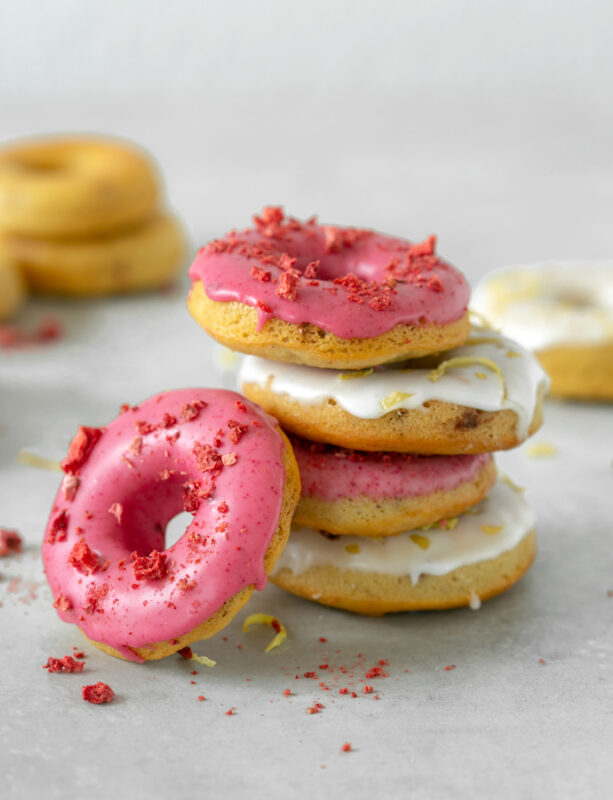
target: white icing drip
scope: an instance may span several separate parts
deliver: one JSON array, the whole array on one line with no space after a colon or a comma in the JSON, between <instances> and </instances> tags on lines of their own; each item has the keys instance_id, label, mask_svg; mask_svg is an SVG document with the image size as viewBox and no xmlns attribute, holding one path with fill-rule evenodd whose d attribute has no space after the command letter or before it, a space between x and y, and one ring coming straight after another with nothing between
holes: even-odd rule
<instances>
[{"instance_id":1,"label":"white icing drip","mask_svg":"<svg viewBox=\"0 0 613 800\"><path fill-rule=\"evenodd\" d=\"M378 418L395 409L419 409L426 401L437 400L487 411L510 409L518 413L517 435L525 437L534 414L539 392L548 389L548 379L535 358L520 346L495 332L473 327L469 341L482 343L462 346L438 355L437 363L457 357L473 357L489 359L497 365L504 381L494 370L480 363L449 367L438 380L432 382L432 368L404 369L402 364L377 367L369 374L347 380L342 377L347 372L275 362L253 356L246 357L240 369L238 381L240 386L251 383L268 387L271 392L281 395L286 394L302 403L321 404L332 398L352 416L367 419ZM396 402L382 406L382 402L393 395ZM509 357L507 353L519 353L518 357ZM417 359L410 366L419 364Z\"/></svg>"},{"instance_id":2,"label":"white icing drip","mask_svg":"<svg viewBox=\"0 0 613 800\"><path fill-rule=\"evenodd\" d=\"M521 494L500 478L486 498L469 512L462 515L453 530L436 529L411 531L394 536L385 536L378 539L343 535L333 541L311 529L303 527L293 529L288 542L277 564L276 571L286 568L298 575L313 566L329 565L344 570L378 573L393 576L410 576L414 585L422 574L439 575L447 574L460 567L495 558L512 549L535 527L535 515ZM484 533L482 526L490 530L501 526L497 533ZM420 544L410 537L417 532ZM429 543L426 549L421 546L424 539Z\"/></svg>"},{"instance_id":3,"label":"white icing drip","mask_svg":"<svg viewBox=\"0 0 613 800\"><path fill-rule=\"evenodd\" d=\"M541 350L558 345L606 342L613 342L613 261L605 262L552 262L499 269L484 277L474 293L471 305L505 333L531 350Z\"/></svg>"}]
</instances>

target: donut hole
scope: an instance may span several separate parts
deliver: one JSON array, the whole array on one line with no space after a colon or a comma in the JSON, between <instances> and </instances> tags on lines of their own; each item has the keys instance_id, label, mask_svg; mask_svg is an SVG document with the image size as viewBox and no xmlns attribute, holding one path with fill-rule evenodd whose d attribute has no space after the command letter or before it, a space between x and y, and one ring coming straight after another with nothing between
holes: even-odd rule
<instances>
[{"instance_id":1,"label":"donut hole","mask_svg":"<svg viewBox=\"0 0 613 800\"><path fill-rule=\"evenodd\" d=\"M165 533L165 549L167 549L174 545L185 533L188 527L193 521L193 515L185 511L181 511L169 520L166 526Z\"/></svg>"}]
</instances>

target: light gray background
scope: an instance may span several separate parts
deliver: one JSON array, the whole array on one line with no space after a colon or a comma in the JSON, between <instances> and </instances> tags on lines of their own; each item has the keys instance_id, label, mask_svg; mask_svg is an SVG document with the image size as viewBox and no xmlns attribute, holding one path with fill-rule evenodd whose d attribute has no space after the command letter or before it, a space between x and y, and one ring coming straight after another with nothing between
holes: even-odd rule
<instances>
[{"instance_id":1,"label":"light gray background","mask_svg":"<svg viewBox=\"0 0 613 800\"><path fill-rule=\"evenodd\" d=\"M59 477L13 464L19 447L59 459L78 424L101 424L114 416L120 401L136 402L163 387L230 384L215 362L213 347L184 310L185 283L173 294L86 303L36 301L19 322L32 325L49 309L62 318L67 336L55 345L30 352L0 354L0 524L20 528L28 545L23 556L0 562L0 788L10 797L194 797L213 793L224 796L477 798L610 797L613 788L611 646L613 417L610 407L548 403L546 426L537 438L557 444L557 457L531 461L522 447L498 461L527 491L539 517L540 557L522 584L479 610L369 620L313 606L270 588L248 606L279 615L291 632L281 650L265 655L268 632L241 634L242 613L227 633L196 648L219 662L212 672L200 666L193 687L188 665L175 659L142 667L111 660L87 646L87 671L81 676L46 675L41 664L83 642L77 631L56 619L41 572L38 545ZM247 220L262 204L281 203L300 217L316 212L324 221L370 226L416 239L436 231L442 252L475 280L492 266L542 258L610 258L613 172L611 145L613 58L610 45L613 8L608 2L225 2L8 2L0 5L0 139L59 130L103 131L136 139L161 163L170 199L197 244ZM360 651L368 664L386 657L390 676L376 684L382 700L350 699L285 676L316 668L328 656L333 667L353 663ZM78 698L81 684L110 682L119 698L109 707L89 707ZM319 716L305 713L316 698L327 706ZM342 742L350 741L357 752L340 754Z\"/></svg>"}]
</instances>

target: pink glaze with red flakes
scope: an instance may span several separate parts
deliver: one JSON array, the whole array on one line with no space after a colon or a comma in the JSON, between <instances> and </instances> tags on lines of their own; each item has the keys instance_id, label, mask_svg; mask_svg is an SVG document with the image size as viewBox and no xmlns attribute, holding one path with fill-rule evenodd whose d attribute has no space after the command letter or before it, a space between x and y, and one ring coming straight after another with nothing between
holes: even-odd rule
<instances>
[{"instance_id":1,"label":"pink glaze with red flakes","mask_svg":"<svg viewBox=\"0 0 613 800\"><path fill-rule=\"evenodd\" d=\"M474 480L482 469L492 461L491 454L443 456L423 456L408 454L363 452L309 442L292 436L292 444L301 475L303 495L329 501L365 496L374 499L399 500L408 497L426 496L438 491L450 491L463 484Z\"/></svg>"},{"instance_id":2,"label":"pink glaze with red flakes","mask_svg":"<svg viewBox=\"0 0 613 800\"><path fill-rule=\"evenodd\" d=\"M63 463L66 476L54 501L42 548L45 570L60 618L78 625L89 638L110 645L129 660L142 661L132 649L182 636L207 619L240 590L251 585L263 590L267 580L263 559L278 526L285 480L284 445L275 420L234 392L208 389L187 389L159 394L132 408L124 406L118 418L102 429L80 428ZM185 533L172 547L165 549L166 523L185 509L194 515Z\"/></svg>"},{"instance_id":3,"label":"pink glaze with red flakes","mask_svg":"<svg viewBox=\"0 0 613 800\"><path fill-rule=\"evenodd\" d=\"M189 272L193 284L201 280L207 297L218 302L237 301L258 309L258 331L272 317L296 324L310 323L341 338L371 338L388 332L400 323L421 326L450 324L462 318L467 311L470 289L464 275L436 255L434 235L421 243L412 243L368 230L319 225L314 218L304 223L292 218L286 218L280 208L265 208L261 217L254 217L254 227L230 234L201 248Z\"/></svg>"}]
</instances>

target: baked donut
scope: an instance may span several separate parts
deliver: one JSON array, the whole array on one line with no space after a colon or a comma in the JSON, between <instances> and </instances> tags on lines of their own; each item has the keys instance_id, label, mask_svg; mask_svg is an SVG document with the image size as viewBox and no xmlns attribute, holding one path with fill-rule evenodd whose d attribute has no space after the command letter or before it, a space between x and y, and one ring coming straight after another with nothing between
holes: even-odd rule
<instances>
[{"instance_id":1,"label":"baked donut","mask_svg":"<svg viewBox=\"0 0 613 800\"><path fill-rule=\"evenodd\" d=\"M502 592L518 581L531 565L536 552L535 518L528 504L509 483L499 480L483 502L460 517L456 526L449 530L439 529L409 531L397 536L374 538L335 536L305 528L294 528L271 577L272 582L292 593L319 603L373 616L399 611L444 609L460 606L478 607L482 601Z\"/></svg>"},{"instance_id":2,"label":"baked donut","mask_svg":"<svg viewBox=\"0 0 613 800\"><path fill-rule=\"evenodd\" d=\"M149 159L133 146L121 141L91 137L47 137L13 144L0 150L0 229L17 235L47 238L63 238L101 235L136 225L153 216L157 208L159 192L157 176Z\"/></svg>"},{"instance_id":3,"label":"baked donut","mask_svg":"<svg viewBox=\"0 0 613 800\"><path fill-rule=\"evenodd\" d=\"M159 659L222 629L245 603L255 588L262 589L286 541L300 489L299 475L289 442L271 417L233 392L209 389L188 389L161 393L132 408L128 407L105 428L80 428L62 465L65 475L50 516L42 548L44 566L59 615L65 621L75 623L94 644L107 653L133 661ZM185 509L195 516L182 537L172 547L165 549L165 528L170 519Z\"/></svg>"},{"instance_id":4,"label":"baked donut","mask_svg":"<svg viewBox=\"0 0 613 800\"><path fill-rule=\"evenodd\" d=\"M613 400L613 261L603 262L553 262L501 269L488 275L478 285L474 298L474 306L504 332L535 353L551 379L551 394L576 399Z\"/></svg>"},{"instance_id":5,"label":"baked donut","mask_svg":"<svg viewBox=\"0 0 613 800\"><path fill-rule=\"evenodd\" d=\"M0 322L14 316L23 304L26 297L26 290L23 278L19 269L7 256L6 248L4 240L0 237Z\"/></svg>"},{"instance_id":6,"label":"baked donut","mask_svg":"<svg viewBox=\"0 0 613 800\"><path fill-rule=\"evenodd\" d=\"M532 355L512 341L484 328L473 328L469 340L462 346L433 358L351 372L315 369L310 367L278 363L251 356L244 359L238 378L242 392L278 418L284 428L302 437L356 449L450 455L489 452L515 447L540 427L542 399L548 387L547 376Z\"/></svg>"},{"instance_id":7,"label":"baked donut","mask_svg":"<svg viewBox=\"0 0 613 800\"><path fill-rule=\"evenodd\" d=\"M393 535L455 516L479 502L496 480L496 469L491 454L444 456L421 456L403 453L379 453L351 450L290 437L301 476L302 494L294 516L294 524L338 534L362 536Z\"/></svg>"},{"instance_id":8,"label":"baked donut","mask_svg":"<svg viewBox=\"0 0 613 800\"><path fill-rule=\"evenodd\" d=\"M74 296L95 296L156 288L170 282L182 265L185 255L185 239L180 225L173 216L160 214L142 225L112 236L76 240L32 239L13 236L6 237L4 248L10 263L22 271L31 288L36 292Z\"/></svg>"},{"instance_id":9,"label":"baked donut","mask_svg":"<svg viewBox=\"0 0 613 800\"><path fill-rule=\"evenodd\" d=\"M368 230L319 225L314 218L304 223L285 215L280 208L266 208L260 217L254 216L254 228L232 233L201 248L189 272L192 283L187 305L193 317L212 337L229 348L275 360L328 368L356 368L415 357L460 345L470 332L467 310L470 288L461 273L435 255L435 236L417 244Z\"/></svg>"}]
</instances>

